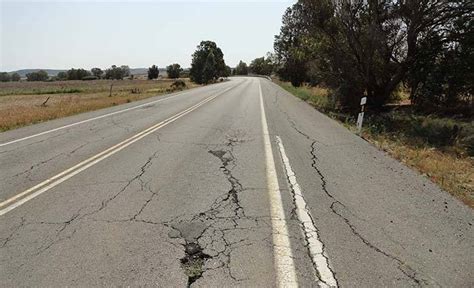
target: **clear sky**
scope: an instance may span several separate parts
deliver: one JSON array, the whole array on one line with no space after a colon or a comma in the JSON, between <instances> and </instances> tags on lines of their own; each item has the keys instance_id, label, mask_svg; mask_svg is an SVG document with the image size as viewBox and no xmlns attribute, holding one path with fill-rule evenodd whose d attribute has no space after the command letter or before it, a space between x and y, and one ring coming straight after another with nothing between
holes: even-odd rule
<instances>
[{"instance_id":1,"label":"clear sky","mask_svg":"<svg viewBox=\"0 0 474 288\"><path fill-rule=\"evenodd\" d=\"M254 58L264 56L266 52L273 51L273 43L274 35L278 34L281 24L281 18L286 8L294 2L282 0L266 1L140 1L115 2L105 1L100 2L84 1L36 1L28 2L22 1L0 0L1 17L0 52L0 71L9 71L28 68L48 68L52 69L106 67L113 65L128 65L133 68L150 66L154 64L163 67L172 63L178 63L185 67L190 67L191 55L201 40L213 40L223 51L226 63L234 67L241 59L248 63Z\"/></svg>"}]
</instances>

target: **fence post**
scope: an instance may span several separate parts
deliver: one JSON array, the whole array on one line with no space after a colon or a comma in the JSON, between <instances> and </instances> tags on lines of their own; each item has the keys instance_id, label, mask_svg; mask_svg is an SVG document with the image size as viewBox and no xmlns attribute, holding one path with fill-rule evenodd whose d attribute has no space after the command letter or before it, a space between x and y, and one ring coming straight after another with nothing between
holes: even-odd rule
<instances>
[{"instance_id":1,"label":"fence post","mask_svg":"<svg viewBox=\"0 0 474 288\"><path fill-rule=\"evenodd\" d=\"M361 106L361 111L358 115L357 122L357 130L359 135L361 135L363 121L364 115L364 111L365 105L367 101L367 97L362 97L361 100L360 104Z\"/></svg>"}]
</instances>

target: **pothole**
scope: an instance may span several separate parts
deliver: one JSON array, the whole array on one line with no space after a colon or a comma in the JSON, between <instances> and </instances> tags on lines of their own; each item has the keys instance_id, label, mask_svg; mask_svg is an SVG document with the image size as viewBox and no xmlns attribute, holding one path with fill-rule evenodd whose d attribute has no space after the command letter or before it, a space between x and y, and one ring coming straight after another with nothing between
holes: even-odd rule
<instances>
[{"instance_id":1,"label":"pothole","mask_svg":"<svg viewBox=\"0 0 474 288\"><path fill-rule=\"evenodd\" d=\"M203 268L205 261L211 257L203 252L201 247L196 243L187 243L183 246L185 246L185 256L181 260L182 267L185 273L188 277L188 284L187 282L188 287L198 279L201 277L204 271Z\"/></svg>"},{"instance_id":2,"label":"pothole","mask_svg":"<svg viewBox=\"0 0 474 288\"><path fill-rule=\"evenodd\" d=\"M173 230L167 235L171 238L181 238L185 240L184 249L185 247L185 256L180 259L182 268L185 274L188 278L188 287L201 277L204 271L204 267L206 260L213 257L203 252L203 248L199 245L198 240L207 228L205 224L201 221L195 221L193 222L184 222L173 225Z\"/></svg>"}]
</instances>

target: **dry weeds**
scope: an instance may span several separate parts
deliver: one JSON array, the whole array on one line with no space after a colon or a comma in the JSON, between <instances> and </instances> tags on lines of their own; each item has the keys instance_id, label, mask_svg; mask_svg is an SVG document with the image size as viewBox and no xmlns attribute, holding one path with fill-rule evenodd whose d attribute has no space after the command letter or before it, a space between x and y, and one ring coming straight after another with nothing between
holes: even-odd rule
<instances>
[{"instance_id":1,"label":"dry weeds","mask_svg":"<svg viewBox=\"0 0 474 288\"><path fill-rule=\"evenodd\" d=\"M174 80L165 80L127 80L115 81L111 80L79 81L33 82L12 82L0 83L0 132L31 124L112 106L135 101L167 93ZM186 80L187 88L197 86ZM113 82L112 95L109 98L109 89ZM49 98L45 105L41 105Z\"/></svg>"}]
</instances>

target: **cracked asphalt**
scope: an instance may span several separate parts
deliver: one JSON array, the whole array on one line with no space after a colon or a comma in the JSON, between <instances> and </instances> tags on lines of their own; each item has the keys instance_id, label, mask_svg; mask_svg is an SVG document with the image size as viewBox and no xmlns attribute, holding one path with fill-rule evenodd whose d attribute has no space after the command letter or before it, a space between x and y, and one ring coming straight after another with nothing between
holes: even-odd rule
<instances>
[{"instance_id":1,"label":"cracked asphalt","mask_svg":"<svg viewBox=\"0 0 474 288\"><path fill-rule=\"evenodd\" d=\"M0 277L3 287L125 286L196 287L275 287L277 277L274 262L274 248L259 97L259 84L261 86L268 125L298 284L303 287L317 287L319 274L308 252L306 235L296 214L294 199L276 142L276 136L280 137L306 202L306 207L321 242L331 270L339 287L473 287L474 255L473 211L426 179L398 162L266 79L238 77L226 82L30 126L0 134L0 143L6 142L162 98L167 100L0 147L0 203L213 95L218 97L83 171L0 217Z\"/></svg>"}]
</instances>

